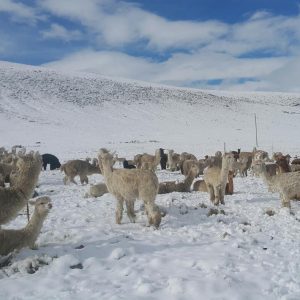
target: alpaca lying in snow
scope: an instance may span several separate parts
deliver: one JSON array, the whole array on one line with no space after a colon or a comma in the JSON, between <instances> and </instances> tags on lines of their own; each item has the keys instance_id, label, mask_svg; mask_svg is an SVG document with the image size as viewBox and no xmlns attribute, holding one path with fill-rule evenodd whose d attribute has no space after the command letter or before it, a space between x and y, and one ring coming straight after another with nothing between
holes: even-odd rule
<instances>
[{"instance_id":1,"label":"alpaca lying in snow","mask_svg":"<svg viewBox=\"0 0 300 300\"><path fill-rule=\"evenodd\" d=\"M89 191L89 192L85 194L85 198L92 197L100 197L106 193L108 193L109 192L107 187L105 183L97 183L99 184L91 185Z\"/></svg>"},{"instance_id":2,"label":"alpaca lying in snow","mask_svg":"<svg viewBox=\"0 0 300 300\"><path fill-rule=\"evenodd\" d=\"M215 166L209 167L204 170L204 179L210 194L210 200L214 205L225 204L224 199L226 185L228 177L229 171L233 171L233 167L234 159L233 154L224 154L222 158L222 168Z\"/></svg>"},{"instance_id":3,"label":"alpaca lying in snow","mask_svg":"<svg viewBox=\"0 0 300 300\"><path fill-rule=\"evenodd\" d=\"M190 188L193 181L196 176L198 175L199 171L197 165L193 165L190 170L188 175L183 182L176 183L175 181L163 182L159 183L159 189L158 194L162 194L174 192L190 192Z\"/></svg>"},{"instance_id":4,"label":"alpaca lying in snow","mask_svg":"<svg viewBox=\"0 0 300 300\"><path fill-rule=\"evenodd\" d=\"M127 214L131 222L135 222L134 203L137 198L143 200L148 219L149 225L154 225L155 227L159 227L161 220L161 214L159 209L155 202L158 189L158 180L156 174L150 170L134 169L112 169L111 164L114 157L106 150L101 148L99 155L99 163L102 169L102 173L105 179L105 182L109 192L117 198L116 221L117 225L121 223L123 211L123 203L125 202L127 209Z\"/></svg>"},{"instance_id":5,"label":"alpaca lying in snow","mask_svg":"<svg viewBox=\"0 0 300 300\"><path fill-rule=\"evenodd\" d=\"M20 210L25 207L29 199L32 195L35 187L36 186L41 169L42 163L41 157L38 152L37 153L24 155L19 156L16 165L16 171L11 176L11 187L8 188L0 187L0 225L6 223L15 218Z\"/></svg>"},{"instance_id":6,"label":"alpaca lying in snow","mask_svg":"<svg viewBox=\"0 0 300 300\"><path fill-rule=\"evenodd\" d=\"M37 239L41 229L44 221L49 211L52 207L49 197L41 197L34 201L29 201L29 203L35 206L34 212L30 220L24 229L4 229L0 230L0 255L6 255L15 250L19 250L25 247L34 248Z\"/></svg>"}]
</instances>

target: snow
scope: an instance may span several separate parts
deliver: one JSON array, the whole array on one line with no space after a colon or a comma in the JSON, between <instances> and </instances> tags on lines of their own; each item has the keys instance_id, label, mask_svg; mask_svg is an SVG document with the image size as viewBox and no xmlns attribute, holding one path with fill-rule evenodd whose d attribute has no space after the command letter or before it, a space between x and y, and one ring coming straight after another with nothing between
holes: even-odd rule
<instances>
[{"instance_id":1,"label":"snow","mask_svg":"<svg viewBox=\"0 0 300 300\"><path fill-rule=\"evenodd\" d=\"M37 192L51 197L53 206L45 222L38 240L39 250L23 249L13 257L12 264L0 269L0 299L190 299L300 299L300 208L297 202L292 203L293 214L281 208L278 194L270 193L262 180L251 176L234 179L235 195L225 197L225 205L220 207L217 214L210 213L212 207L206 193L199 192L158 195L155 202L167 212L158 230L146 226L147 219L140 201L135 204L137 223L131 224L125 212L121 225L114 224L115 200L112 195L106 194L99 198L83 198L90 185L63 185L63 175L58 171L41 171ZM251 150L255 142L253 118L255 112L258 117L260 147L266 150L289 152L292 156L299 154L300 142L296 137L299 131L300 94L224 92L174 88L80 73L63 73L48 69L0 62L0 127L3 146L9 148L15 144L22 144L29 150L53 153L63 162L69 159L95 157L99 148L104 147L117 151L120 157L131 159L135 154L144 152L153 153L158 147L173 148L177 152L188 151L200 157L222 149L225 141L227 149ZM182 180L183 176L177 172L157 170L159 181ZM26 217L23 213L3 228L20 228L26 225ZM102 175L94 175L89 178L91 183L104 182Z\"/></svg>"}]
</instances>

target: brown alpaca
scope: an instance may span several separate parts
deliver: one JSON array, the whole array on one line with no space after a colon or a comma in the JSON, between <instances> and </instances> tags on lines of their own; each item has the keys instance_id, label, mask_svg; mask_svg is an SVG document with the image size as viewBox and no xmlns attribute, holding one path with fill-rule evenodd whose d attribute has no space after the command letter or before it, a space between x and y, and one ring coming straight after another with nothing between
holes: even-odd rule
<instances>
[{"instance_id":1,"label":"brown alpaca","mask_svg":"<svg viewBox=\"0 0 300 300\"><path fill-rule=\"evenodd\" d=\"M197 165L196 165L191 166L191 167L188 175L183 182L176 183L175 181L163 182L159 184L159 189L158 194L164 194L174 192L190 192L190 188L193 181L196 176L198 175L199 171Z\"/></svg>"},{"instance_id":2,"label":"brown alpaca","mask_svg":"<svg viewBox=\"0 0 300 300\"><path fill-rule=\"evenodd\" d=\"M64 179L63 180L66 185L68 181L77 184L77 183L74 179L77 175L78 177L79 175L81 184L88 183L88 175L97 174L101 174L101 172L97 164L93 165L86 161L80 160L71 160L61 166L59 170L64 171L65 175Z\"/></svg>"},{"instance_id":3,"label":"brown alpaca","mask_svg":"<svg viewBox=\"0 0 300 300\"><path fill-rule=\"evenodd\" d=\"M277 163L279 173L284 173L291 172L291 168L288 162L289 158L289 157L283 155L276 157L276 165Z\"/></svg>"},{"instance_id":4,"label":"brown alpaca","mask_svg":"<svg viewBox=\"0 0 300 300\"><path fill-rule=\"evenodd\" d=\"M158 180L156 174L150 170L134 169L113 169L111 165L113 158L111 154L106 152L101 149L99 155L99 161L108 191L117 198L116 221L117 225L121 223L123 211L123 203L125 202L127 209L127 214L131 222L135 222L134 203L136 199L141 199L144 203L149 225L159 227L161 220L161 214L159 209L155 202L158 189Z\"/></svg>"},{"instance_id":5,"label":"brown alpaca","mask_svg":"<svg viewBox=\"0 0 300 300\"><path fill-rule=\"evenodd\" d=\"M12 175L11 182L11 187L7 188L0 187L0 225L6 223L15 218L20 210L25 207L29 199L32 195L35 187L37 183L40 172L41 171L42 161L41 157L38 152L34 154L29 154L20 156L17 161L16 166L16 171Z\"/></svg>"}]
</instances>

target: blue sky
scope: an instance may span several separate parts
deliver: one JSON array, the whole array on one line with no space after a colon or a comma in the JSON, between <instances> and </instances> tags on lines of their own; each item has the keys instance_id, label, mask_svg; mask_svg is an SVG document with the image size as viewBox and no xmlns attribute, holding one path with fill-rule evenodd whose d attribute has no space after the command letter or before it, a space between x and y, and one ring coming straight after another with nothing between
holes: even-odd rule
<instances>
[{"instance_id":1,"label":"blue sky","mask_svg":"<svg viewBox=\"0 0 300 300\"><path fill-rule=\"evenodd\" d=\"M63 70L92 72L104 75L136 79L179 86L203 88L242 90L281 91L300 92L300 1L282 0L154 0L134 1L104 0L0 0L0 60L36 65L43 65Z\"/></svg>"}]
</instances>

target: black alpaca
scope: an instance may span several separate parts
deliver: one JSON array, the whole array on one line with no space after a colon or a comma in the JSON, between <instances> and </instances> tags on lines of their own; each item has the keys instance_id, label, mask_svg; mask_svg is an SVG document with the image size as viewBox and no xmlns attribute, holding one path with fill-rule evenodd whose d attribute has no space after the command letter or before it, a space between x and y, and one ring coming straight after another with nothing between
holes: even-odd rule
<instances>
[{"instance_id":1,"label":"black alpaca","mask_svg":"<svg viewBox=\"0 0 300 300\"><path fill-rule=\"evenodd\" d=\"M161 157L160 161L161 169L164 170L166 169L167 159L168 161L168 155L164 153L164 149L160 148L159 151L160 149L160 157Z\"/></svg>"},{"instance_id":2,"label":"black alpaca","mask_svg":"<svg viewBox=\"0 0 300 300\"><path fill-rule=\"evenodd\" d=\"M49 154L43 154L42 157L43 165L43 169L46 170L47 166L47 164L50 164L50 170L54 170L60 168L61 165L58 159L55 155Z\"/></svg>"},{"instance_id":3,"label":"black alpaca","mask_svg":"<svg viewBox=\"0 0 300 300\"><path fill-rule=\"evenodd\" d=\"M134 169L137 168L133 165L129 164L127 160L124 160L123 163L123 167L127 169Z\"/></svg>"}]
</instances>

